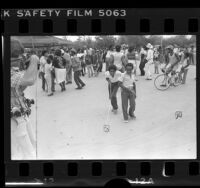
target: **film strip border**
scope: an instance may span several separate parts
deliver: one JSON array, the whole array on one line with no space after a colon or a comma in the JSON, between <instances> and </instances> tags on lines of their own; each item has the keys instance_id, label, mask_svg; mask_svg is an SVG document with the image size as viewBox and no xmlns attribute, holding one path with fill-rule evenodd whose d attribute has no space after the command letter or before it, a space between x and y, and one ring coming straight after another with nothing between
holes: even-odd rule
<instances>
[{"instance_id":1,"label":"film strip border","mask_svg":"<svg viewBox=\"0 0 200 188\"><path fill-rule=\"evenodd\" d=\"M101 186L106 185L116 180L124 180L130 184L137 185L153 184L158 185L199 185L200 181L200 160L182 161L183 160L156 161L82 161L64 161L54 162L50 161L42 162L38 161L24 162L11 161L7 160L5 167L6 183L12 185L13 182L17 183L24 182L32 182L39 185L63 185L67 186L76 185L88 185ZM27 19L23 18L1 19L1 33L6 36L15 35L76 35L85 34L90 35L117 34L122 35L145 34L188 34L197 35L197 54L199 54L200 44L199 35L200 9L171 9L156 9L152 10L146 9L128 9L128 14L125 18L119 17L108 17L101 18L97 16L85 19L83 17L79 18L75 18L71 17L67 18L62 17L44 18L33 18ZM198 126L197 128L198 132L197 135L200 136ZM199 61L199 55L197 55L197 61ZM197 105L199 100L197 97Z\"/></svg>"},{"instance_id":2,"label":"film strip border","mask_svg":"<svg viewBox=\"0 0 200 188\"><path fill-rule=\"evenodd\" d=\"M94 35L103 34L146 34L199 34L200 9L196 8L191 9L126 9L126 16L114 16L115 9L104 10L105 15L102 17L96 14L90 17L82 17L72 16L64 17L63 15L59 16L50 17L29 17L31 18L23 17L2 17L1 22L1 32L5 34L14 35L31 35L29 34L38 35L54 35L59 35L64 34L68 35L85 34L89 35L96 34ZM106 11L109 11L109 13L106 17ZM95 13L99 9L95 9ZM76 12L80 10L75 9Z\"/></svg>"},{"instance_id":3,"label":"film strip border","mask_svg":"<svg viewBox=\"0 0 200 188\"><path fill-rule=\"evenodd\" d=\"M118 182L122 183L123 181L128 183L131 185L177 185L199 185L200 181L200 161L193 162L195 161L188 162L182 161L143 161L139 162L123 161L71 161L50 162L39 162L7 163L5 167L6 177L6 181L7 185L12 185L12 183L19 183L23 181L25 183L27 182L40 185L63 185L67 186L74 185L81 186L85 185L99 186L103 186Z\"/></svg>"}]
</instances>

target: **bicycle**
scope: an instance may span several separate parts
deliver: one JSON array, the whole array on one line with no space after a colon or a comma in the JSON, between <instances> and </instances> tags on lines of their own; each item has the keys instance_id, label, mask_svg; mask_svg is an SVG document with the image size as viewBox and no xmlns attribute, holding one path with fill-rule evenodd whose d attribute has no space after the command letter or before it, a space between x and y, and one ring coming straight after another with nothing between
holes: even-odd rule
<instances>
[{"instance_id":1,"label":"bicycle","mask_svg":"<svg viewBox=\"0 0 200 188\"><path fill-rule=\"evenodd\" d=\"M157 89L162 91L166 90L171 86L175 86L173 87L179 86L182 82L182 76L180 76L180 72L175 72L174 74L169 76L169 74L168 73L164 73L157 76L154 81L154 85L156 88Z\"/></svg>"}]
</instances>

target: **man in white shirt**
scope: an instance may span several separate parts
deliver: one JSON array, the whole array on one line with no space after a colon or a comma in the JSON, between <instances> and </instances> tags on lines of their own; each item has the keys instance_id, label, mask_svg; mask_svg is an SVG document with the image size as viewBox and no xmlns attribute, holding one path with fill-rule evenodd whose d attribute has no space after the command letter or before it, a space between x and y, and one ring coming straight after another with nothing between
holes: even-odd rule
<instances>
[{"instance_id":1,"label":"man in white shirt","mask_svg":"<svg viewBox=\"0 0 200 188\"><path fill-rule=\"evenodd\" d=\"M136 92L135 77L134 79L133 68L134 68L132 63L127 63L125 67L125 70L127 70L123 73L119 79L119 85L121 88L121 94L122 106L124 121L126 124L128 121L128 115L132 118L136 118L134 113L135 109L135 104ZM128 107L128 101L130 105L129 109L129 113L127 113Z\"/></svg>"},{"instance_id":2,"label":"man in white shirt","mask_svg":"<svg viewBox=\"0 0 200 188\"><path fill-rule=\"evenodd\" d=\"M154 54L153 49L153 47L149 42L146 47L148 48L147 52L147 56L146 57L147 63L145 65L145 70L146 80L152 80L152 75L150 69L150 65L153 64L153 52Z\"/></svg>"},{"instance_id":3,"label":"man in white shirt","mask_svg":"<svg viewBox=\"0 0 200 188\"><path fill-rule=\"evenodd\" d=\"M112 110L115 114L117 112L118 106L117 101L117 97L116 97L119 86L119 78L120 78L122 73L119 71L118 71L116 66L114 65L110 65L108 69L109 70L105 72L105 75L106 79L108 82L109 97L111 101L111 104L113 108Z\"/></svg>"}]
</instances>

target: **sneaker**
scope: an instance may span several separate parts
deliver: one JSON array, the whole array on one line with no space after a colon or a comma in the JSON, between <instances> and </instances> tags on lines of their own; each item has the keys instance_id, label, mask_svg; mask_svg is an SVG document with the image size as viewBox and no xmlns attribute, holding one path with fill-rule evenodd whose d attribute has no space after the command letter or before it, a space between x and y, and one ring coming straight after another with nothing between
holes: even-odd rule
<instances>
[{"instance_id":1,"label":"sneaker","mask_svg":"<svg viewBox=\"0 0 200 188\"><path fill-rule=\"evenodd\" d=\"M52 96L54 94L52 93L50 94L46 95L48 96Z\"/></svg>"},{"instance_id":2,"label":"sneaker","mask_svg":"<svg viewBox=\"0 0 200 188\"><path fill-rule=\"evenodd\" d=\"M124 123L128 123L128 120L124 120Z\"/></svg>"},{"instance_id":3,"label":"sneaker","mask_svg":"<svg viewBox=\"0 0 200 188\"><path fill-rule=\"evenodd\" d=\"M78 90L82 89L82 87L76 87L78 88L74 88Z\"/></svg>"},{"instance_id":4,"label":"sneaker","mask_svg":"<svg viewBox=\"0 0 200 188\"><path fill-rule=\"evenodd\" d=\"M137 118L136 117L134 113L133 114L129 114L129 116L133 119Z\"/></svg>"},{"instance_id":5,"label":"sneaker","mask_svg":"<svg viewBox=\"0 0 200 188\"><path fill-rule=\"evenodd\" d=\"M83 84L82 87L85 87L86 85L87 84Z\"/></svg>"},{"instance_id":6,"label":"sneaker","mask_svg":"<svg viewBox=\"0 0 200 188\"><path fill-rule=\"evenodd\" d=\"M115 114L117 114L117 109L112 109L112 112Z\"/></svg>"}]
</instances>

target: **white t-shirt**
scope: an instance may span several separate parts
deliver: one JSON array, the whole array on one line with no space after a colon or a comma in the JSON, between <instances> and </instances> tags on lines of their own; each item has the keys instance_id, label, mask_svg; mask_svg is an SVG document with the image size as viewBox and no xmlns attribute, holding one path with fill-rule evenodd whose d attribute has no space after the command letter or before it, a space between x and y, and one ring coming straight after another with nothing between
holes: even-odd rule
<instances>
[{"instance_id":1,"label":"white t-shirt","mask_svg":"<svg viewBox=\"0 0 200 188\"><path fill-rule=\"evenodd\" d=\"M110 57L113 52L111 51L107 51L106 58L110 58Z\"/></svg>"},{"instance_id":2,"label":"white t-shirt","mask_svg":"<svg viewBox=\"0 0 200 188\"><path fill-rule=\"evenodd\" d=\"M125 72L126 73L122 73L120 78L119 79L120 82L122 82L123 86L128 87L126 88L132 89L133 87L133 83L135 82L135 78L133 72L130 77L130 75L129 75Z\"/></svg>"},{"instance_id":3,"label":"white t-shirt","mask_svg":"<svg viewBox=\"0 0 200 188\"><path fill-rule=\"evenodd\" d=\"M112 54L114 58L114 66L115 64L118 70L122 69L122 58L124 55L124 54L120 52L116 52Z\"/></svg>"},{"instance_id":4,"label":"white t-shirt","mask_svg":"<svg viewBox=\"0 0 200 188\"><path fill-rule=\"evenodd\" d=\"M46 57L42 56L40 59L40 70L41 72L45 72L45 68L44 67L47 62L46 61Z\"/></svg>"},{"instance_id":5,"label":"white t-shirt","mask_svg":"<svg viewBox=\"0 0 200 188\"><path fill-rule=\"evenodd\" d=\"M146 59L148 62L149 63L153 63L153 55L154 53L152 49L150 49L147 51L147 55Z\"/></svg>"},{"instance_id":6,"label":"white t-shirt","mask_svg":"<svg viewBox=\"0 0 200 188\"><path fill-rule=\"evenodd\" d=\"M121 74L121 72L117 70L114 75L114 77L111 76L109 71L107 71L105 72L105 76L107 79L108 77L111 82L112 83L118 82L120 77L121 77L122 72Z\"/></svg>"}]
</instances>

